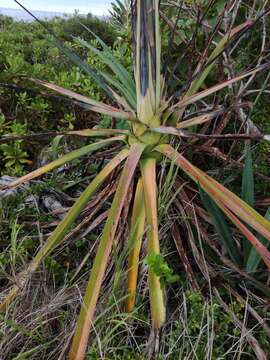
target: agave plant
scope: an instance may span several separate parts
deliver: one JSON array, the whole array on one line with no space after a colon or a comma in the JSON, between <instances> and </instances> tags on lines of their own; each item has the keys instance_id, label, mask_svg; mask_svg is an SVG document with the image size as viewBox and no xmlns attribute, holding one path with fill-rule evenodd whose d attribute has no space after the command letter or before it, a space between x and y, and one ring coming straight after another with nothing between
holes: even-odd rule
<instances>
[{"instance_id":1,"label":"agave plant","mask_svg":"<svg viewBox=\"0 0 270 360\"><path fill-rule=\"evenodd\" d=\"M215 119L227 110L222 105L208 112L185 120L183 116L188 106L266 68L269 64L264 64L231 79L201 91L201 86L213 67L214 62L231 40L252 24L249 20L233 29L221 39L209 57L204 67L197 67L191 82L180 97L167 95L167 86L161 71L161 47L159 23L159 0L137 0L133 5L134 57L134 79L113 56L112 51L97 37L102 50L96 49L81 40L81 44L94 51L111 70L113 77L105 73L97 74L73 54L66 52L77 64L98 82L112 102L108 104L92 100L87 97L44 81L32 79L35 83L73 99L84 107L100 114L105 114L117 119L124 119L128 125L128 130L108 129L90 129L71 131L69 135L105 138L76 150L24 176L10 184L7 188L11 188L42 175L66 163L116 142L122 143L122 149L100 172L87 187L32 260L28 267L17 276L17 283L9 289L0 306L1 310L5 310L41 263L60 243L67 232L89 200L115 168L123 166L114 197L101 237L86 289L69 354L69 360L79 360L85 357L90 332L99 295L107 265L109 261L124 203L133 181L136 183L130 226L130 251L128 260L126 309L129 313L134 307L136 300L136 289L141 245L145 230L148 245L147 252L151 256L160 254L158 211L157 206L157 175L162 159L174 164L196 184L209 211L217 208L226 216L254 247L269 270L270 268L270 253L267 248L254 234L253 230L270 242L270 222L239 197L190 162L181 152L181 140L189 141L197 137L190 129ZM161 285L160 278L150 266L148 272L149 291L152 325L154 332L158 332L166 320L166 312L164 300L164 290ZM171 145L173 137L178 141L177 149Z\"/></svg>"}]
</instances>

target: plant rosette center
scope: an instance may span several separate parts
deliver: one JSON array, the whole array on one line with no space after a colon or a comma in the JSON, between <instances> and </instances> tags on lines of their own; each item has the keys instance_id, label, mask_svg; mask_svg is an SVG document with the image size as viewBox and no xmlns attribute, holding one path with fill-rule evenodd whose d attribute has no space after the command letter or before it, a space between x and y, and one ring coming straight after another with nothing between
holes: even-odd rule
<instances>
[{"instance_id":1,"label":"plant rosette center","mask_svg":"<svg viewBox=\"0 0 270 360\"><path fill-rule=\"evenodd\" d=\"M132 134L128 137L128 141L129 145L131 145L135 143L142 143L146 145L147 145L145 152L147 152L152 151L153 147L157 146L158 145L168 143L169 137L158 133L151 130L151 128L155 128L160 126L160 119L158 116L154 116L148 123L149 124L137 124L139 123L132 124Z\"/></svg>"}]
</instances>

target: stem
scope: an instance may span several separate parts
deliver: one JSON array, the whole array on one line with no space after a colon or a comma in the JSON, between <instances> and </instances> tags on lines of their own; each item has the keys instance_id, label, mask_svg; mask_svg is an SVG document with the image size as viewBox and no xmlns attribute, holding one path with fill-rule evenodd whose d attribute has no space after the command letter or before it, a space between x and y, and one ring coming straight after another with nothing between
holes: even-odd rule
<instances>
[{"instance_id":1,"label":"stem","mask_svg":"<svg viewBox=\"0 0 270 360\"><path fill-rule=\"evenodd\" d=\"M130 312L133 310L135 303L136 290L138 274L139 261L139 257L144 229L145 219L145 213L143 187L142 181L143 180L139 179L137 185L131 221L130 240L131 250L128 261L128 296L126 304L126 311Z\"/></svg>"},{"instance_id":2,"label":"stem","mask_svg":"<svg viewBox=\"0 0 270 360\"><path fill-rule=\"evenodd\" d=\"M158 235L158 226L157 203L156 180L156 160L153 158L149 158L142 161L141 166L144 194L147 228L148 250L148 254L160 254L160 249ZM159 330L165 321L165 307L164 303L163 292L161 288L160 279L151 268L148 269L149 275L149 283L150 301L152 320L152 325L155 330Z\"/></svg>"},{"instance_id":3,"label":"stem","mask_svg":"<svg viewBox=\"0 0 270 360\"><path fill-rule=\"evenodd\" d=\"M80 313L77 323L75 333L69 355L69 360L83 360L85 356L89 335L94 314L103 279L106 269L115 235L121 213L127 194L131 182L138 162L144 147L140 144L134 144L130 150L129 155L122 173L113 202L105 225L90 276L88 282L86 291Z\"/></svg>"}]
</instances>

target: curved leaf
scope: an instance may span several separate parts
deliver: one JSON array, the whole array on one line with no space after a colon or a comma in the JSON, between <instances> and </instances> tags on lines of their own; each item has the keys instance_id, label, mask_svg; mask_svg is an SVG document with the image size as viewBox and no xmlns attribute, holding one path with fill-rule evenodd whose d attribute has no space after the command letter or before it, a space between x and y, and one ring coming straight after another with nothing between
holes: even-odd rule
<instances>
[{"instance_id":1,"label":"curved leaf","mask_svg":"<svg viewBox=\"0 0 270 360\"><path fill-rule=\"evenodd\" d=\"M91 110L98 113L109 115L109 116L124 119L132 119L133 117L132 113L121 110L108 105L98 101L94 100L82 95L54 84L36 79L30 78L30 80L49 89L50 89L68 97L73 98L80 102L88 105L89 110Z\"/></svg>"},{"instance_id":2,"label":"curved leaf","mask_svg":"<svg viewBox=\"0 0 270 360\"><path fill-rule=\"evenodd\" d=\"M270 242L270 222L264 218L255 210L247 204L241 199L222 185L193 165L184 157L169 145L160 145L154 149L159 152L160 152L174 161L182 170L202 187L204 191L213 198L216 202L219 201L223 205L234 213L242 220L265 237Z\"/></svg>"},{"instance_id":3,"label":"curved leaf","mask_svg":"<svg viewBox=\"0 0 270 360\"><path fill-rule=\"evenodd\" d=\"M221 90L227 87L232 84L241 80L258 72L268 68L270 64L269 62L267 63L259 66L241 75L235 77L229 80L225 81L210 88L190 96L186 98L184 98L174 105L173 104L173 108L183 108L200 100Z\"/></svg>"},{"instance_id":4,"label":"curved leaf","mask_svg":"<svg viewBox=\"0 0 270 360\"><path fill-rule=\"evenodd\" d=\"M3 188L8 189L13 188L27 181L29 181L42 175L69 162L82 156L104 147L116 141L120 141L125 139L123 136L108 139L95 143L84 146L78 149L66 154L63 156L29 173L10 183Z\"/></svg>"},{"instance_id":5,"label":"curved leaf","mask_svg":"<svg viewBox=\"0 0 270 360\"><path fill-rule=\"evenodd\" d=\"M220 54L224 51L225 47L231 39L235 37L235 36L245 29L250 27L253 23L253 22L249 20L241 24L234 28L229 30L224 36L218 43L213 51L208 58L206 66L202 73L199 74L191 84L189 88L184 97L184 98L188 98L190 96L194 94L198 91L209 74L215 65L215 61ZM200 71L200 65L202 64L199 64L195 72L196 73L199 69Z\"/></svg>"},{"instance_id":6,"label":"curved leaf","mask_svg":"<svg viewBox=\"0 0 270 360\"><path fill-rule=\"evenodd\" d=\"M87 48L98 56L104 64L106 64L120 81L123 88L124 88L124 92L122 92L123 95L127 95L132 99L133 105L135 101L135 105L136 103L136 90L135 85L133 80L129 74L126 70L115 58L111 52L106 49L106 52L98 50L93 46L89 44L85 41L79 38L75 39L82 45ZM102 76L104 76L104 73L101 73ZM109 82L107 77L107 80L105 76L105 79Z\"/></svg>"},{"instance_id":7,"label":"curved leaf","mask_svg":"<svg viewBox=\"0 0 270 360\"><path fill-rule=\"evenodd\" d=\"M220 207L224 212L227 216L243 234L260 256L263 260L270 271L270 253L267 249L254 235L234 214L222 204L218 202L218 203Z\"/></svg>"}]
</instances>

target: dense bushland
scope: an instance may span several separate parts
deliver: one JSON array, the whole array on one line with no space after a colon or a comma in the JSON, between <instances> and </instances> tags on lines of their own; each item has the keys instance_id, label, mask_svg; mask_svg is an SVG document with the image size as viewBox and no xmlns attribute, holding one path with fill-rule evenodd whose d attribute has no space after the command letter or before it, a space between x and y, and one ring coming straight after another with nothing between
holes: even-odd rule
<instances>
[{"instance_id":1,"label":"dense bushland","mask_svg":"<svg viewBox=\"0 0 270 360\"><path fill-rule=\"evenodd\" d=\"M88 95L97 100L103 99L99 87L86 75L70 62L64 54L56 47L52 36L39 24L35 22L31 23L15 22L8 18L1 17L0 22L1 26L0 39L0 68L1 96L0 105L1 109L0 126L1 135L7 134L20 135L35 132L90 127L101 121L108 122L105 115L100 119L90 115L88 111L80 109L71 102L55 96L44 96L40 90L35 88L27 79L31 77L50 81L67 88L78 91L83 94ZM113 47L115 55L126 65L130 65L130 52L126 45L122 43L121 39L117 39L117 34L108 21L88 15L86 18L78 16L65 19L57 18L50 21L46 24L61 41L77 51L86 62L97 70L103 70L104 66L95 54L86 50L80 45L74 42L73 37L79 35L94 46L97 44L93 37L84 26L88 28L104 39L108 45ZM31 151L20 140L11 145L1 145L1 155L0 166L2 174L20 175L30 168L29 164L35 163L37 152L35 143Z\"/></svg>"}]
</instances>

